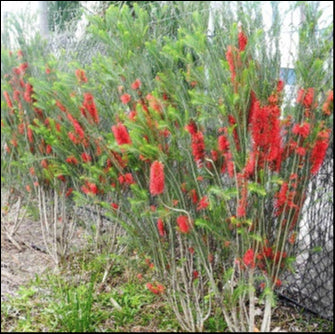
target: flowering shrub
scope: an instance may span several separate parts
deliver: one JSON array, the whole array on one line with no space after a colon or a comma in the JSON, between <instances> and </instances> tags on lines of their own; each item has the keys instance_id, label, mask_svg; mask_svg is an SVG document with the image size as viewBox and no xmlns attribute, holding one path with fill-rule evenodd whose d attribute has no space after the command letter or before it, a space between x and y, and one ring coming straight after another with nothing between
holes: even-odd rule
<instances>
[{"instance_id":1,"label":"flowering shrub","mask_svg":"<svg viewBox=\"0 0 335 334\"><path fill-rule=\"evenodd\" d=\"M332 90L325 96L319 86L305 86L298 90L295 103L284 113L282 109L285 83L257 62L257 36L234 27L231 39L224 42L225 50L216 50L216 61L208 64L209 50L201 25L180 30L177 40L167 38L158 42L147 35L148 16L135 7L137 17L131 21L138 34L130 37L126 28L116 32L122 47L115 59L122 61L122 68L108 57L97 57L90 69L76 68L64 74L48 63L43 74L34 64L34 75L28 75L30 65L21 58L25 55L9 56L14 69L4 77L1 126L6 150L13 162L23 161L22 170L26 171L26 191L35 190L41 203L40 210L46 212L45 192L50 190L55 199L59 195L65 209L72 201L94 206L127 231L136 246L151 259L150 263L160 284L147 283L147 288L155 294L163 296L172 304L178 320L185 330L202 330L205 320L210 316L213 299L221 308L228 326L233 331L254 331L256 290L266 299L261 330L269 331L274 288L281 285L280 274L293 261L291 251L298 232L297 228L309 180L320 169L330 142L333 101ZM106 22L127 22L131 15L126 9L121 12L112 7L106 12ZM142 70L143 77L126 70L132 62L138 62L134 55L152 63L147 73ZM106 32L102 39L111 43L108 25L95 17L92 32L99 28ZM96 243L100 239L98 225ZM110 75L113 68L117 79Z\"/></svg>"}]
</instances>

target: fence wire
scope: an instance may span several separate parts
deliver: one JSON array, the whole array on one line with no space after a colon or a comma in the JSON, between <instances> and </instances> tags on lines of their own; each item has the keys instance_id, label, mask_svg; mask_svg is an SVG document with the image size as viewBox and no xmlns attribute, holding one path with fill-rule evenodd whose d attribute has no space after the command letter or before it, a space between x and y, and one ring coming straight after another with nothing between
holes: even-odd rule
<instances>
[{"instance_id":1,"label":"fence wire","mask_svg":"<svg viewBox=\"0 0 335 334\"><path fill-rule=\"evenodd\" d=\"M283 275L284 284L281 290L281 294L303 307L329 320L333 320L333 245L334 241L333 230L333 150L332 145L327 154L327 158L319 173L312 181L309 188L303 215L299 228L300 228L299 239L295 247L294 253L297 255L293 273L287 273Z\"/></svg>"}]
</instances>

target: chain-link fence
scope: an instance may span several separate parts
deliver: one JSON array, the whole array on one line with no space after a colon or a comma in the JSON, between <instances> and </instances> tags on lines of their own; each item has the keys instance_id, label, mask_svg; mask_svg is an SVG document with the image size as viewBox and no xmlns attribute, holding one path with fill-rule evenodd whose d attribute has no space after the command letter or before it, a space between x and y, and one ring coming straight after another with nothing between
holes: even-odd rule
<instances>
[{"instance_id":1,"label":"chain-link fence","mask_svg":"<svg viewBox=\"0 0 335 334\"><path fill-rule=\"evenodd\" d=\"M331 147L328 153L327 159L319 173L310 184L302 220L300 222L300 228L299 239L295 247L296 261L294 265L294 273L286 273L283 278L285 283L281 291L282 295L297 304L308 310L328 319L333 319L333 243L334 241L333 230L333 151Z\"/></svg>"}]
</instances>

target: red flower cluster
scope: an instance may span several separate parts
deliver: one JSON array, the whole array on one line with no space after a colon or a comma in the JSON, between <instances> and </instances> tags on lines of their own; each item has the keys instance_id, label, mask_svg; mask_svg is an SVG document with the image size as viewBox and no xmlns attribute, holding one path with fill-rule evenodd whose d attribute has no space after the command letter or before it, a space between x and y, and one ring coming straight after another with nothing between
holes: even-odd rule
<instances>
[{"instance_id":1,"label":"red flower cluster","mask_svg":"<svg viewBox=\"0 0 335 334\"><path fill-rule=\"evenodd\" d=\"M118 179L121 185L125 184L128 185L134 184L135 182L131 173L127 173L123 175L120 175L118 178Z\"/></svg>"},{"instance_id":2,"label":"red flower cluster","mask_svg":"<svg viewBox=\"0 0 335 334\"><path fill-rule=\"evenodd\" d=\"M160 217L157 222L157 228L160 236L163 237L166 235L166 230L165 232L164 223L163 221Z\"/></svg>"},{"instance_id":3,"label":"red flower cluster","mask_svg":"<svg viewBox=\"0 0 335 334\"><path fill-rule=\"evenodd\" d=\"M80 69L77 69L75 72L75 74L77 78L79 83L87 83L88 81L84 70Z\"/></svg>"},{"instance_id":4,"label":"red flower cluster","mask_svg":"<svg viewBox=\"0 0 335 334\"><path fill-rule=\"evenodd\" d=\"M328 94L327 98L325 102L322 107L322 109L323 113L327 116L330 116L332 112L333 108L333 91L329 91Z\"/></svg>"},{"instance_id":5,"label":"red flower cluster","mask_svg":"<svg viewBox=\"0 0 335 334\"><path fill-rule=\"evenodd\" d=\"M91 155L85 152L84 151L81 155L81 157L84 163L87 163L92 161L92 157L90 156Z\"/></svg>"},{"instance_id":6,"label":"red flower cluster","mask_svg":"<svg viewBox=\"0 0 335 334\"><path fill-rule=\"evenodd\" d=\"M309 108L311 107L313 102L314 96L314 88L309 88L306 90L302 88L300 89L299 89L297 97L297 103L302 104L304 107Z\"/></svg>"},{"instance_id":7,"label":"red flower cluster","mask_svg":"<svg viewBox=\"0 0 335 334\"><path fill-rule=\"evenodd\" d=\"M197 206L197 211L199 211L203 209L206 209L208 206L209 205L208 198L209 197L205 196L201 198Z\"/></svg>"},{"instance_id":8,"label":"red flower cluster","mask_svg":"<svg viewBox=\"0 0 335 334\"><path fill-rule=\"evenodd\" d=\"M165 287L164 286L160 284L156 284L155 286L150 283L147 283L146 286L148 289L149 290L153 293L159 295L159 294L163 294L165 290Z\"/></svg>"},{"instance_id":9,"label":"red flower cluster","mask_svg":"<svg viewBox=\"0 0 335 334\"><path fill-rule=\"evenodd\" d=\"M99 191L99 190L96 184L86 181L85 180L85 185L82 186L81 189L85 194L89 194L96 195Z\"/></svg>"},{"instance_id":10,"label":"red flower cluster","mask_svg":"<svg viewBox=\"0 0 335 334\"><path fill-rule=\"evenodd\" d=\"M127 129L123 124L119 122L117 125L112 126L112 131L114 135L118 145L129 144L131 144L131 139L128 133Z\"/></svg>"},{"instance_id":11,"label":"red flower cluster","mask_svg":"<svg viewBox=\"0 0 335 334\"><path fill-rule=\"evenodd\" d=\"M296 124L293 126L292 131L293 134L301 136L303 138L307 138L310 132L310 124L307 122L305 122L301 124Z\"/></svg>"},{"instance_id":12,"label":"red flower cluster","mask_svg":"<svg viewBox=\"0 0 335 334\"><path fill-rule=\"evenodd\" d=\"M126 105L127 104L131 101L131 96L128 94L127 93L123 94L120 98L121 102Z\"/></svg>"},{"instance_id":13,"label":"red flower cluster","mask_svg":"<svg viewBox=\"0 0 335 334\"><path fill-rule=\"evenodd\" d=\"M85 134L83 129L77 120L69 113L67 113L67 117L72 123L76 133L79 137L79 139L83 139L85 138Z\"/></svg>"},{"instance_id":14,"label":"red flower cluster","mask_svg":"<svg viewBox=\"0 0 335 334\"><path fill-rule=\"evenodd\" d=\"M255 267L255 263L254 256L255 258L254 250L252 249L248 249L244 255L242 260L246 267L254 268Z\"/></svg>"},{"instance_id":15,"label":"red flower cluster","mask_svg":"<svg viewBox=\"0 0 335 334\"><path fill-rule=\"evenodd\" d=\"M164 165L159 161L154 161L151 166L150 171L150 183L149 187L151 195L158 195L163 193L165 184Z\"/></svg>"},{"instance_id":16,"label":"red flower cluster","mask_svg":"<svg viewBox=\"0 0 335 334\"><path fill-rule=\"evenodd\" d=\"M205 148L204 137L202 133L202 132L199 131L195 133L192 131L195 129L191 128L190 127L191 132L189 131L190 132L192 137L191 136L192 144L191 142L192 152L193 156L195 161L200 168L205 155Z\"/></svg>"},{"instance_id":17,"label":"red flower cluster","mask_svg":"<svg viewBox=\"0 0 335 334\"><path fill-rule=\"evenodd\" d=\"M239 50L240 52L245 50L248 40L245 34L241 31L240 33L239 31L238 38Z\"/></svg>"},{"instance_id":18,"label":"red flower cluster","mask_svg":"<svg viewBox=\"0 0 335 334\"><path fill-rule=\"evenodd\" d=\"M14 108L13 107L13 105L9 95L7 91L4 91L3 94L5 98L7 104L10 109Z\"/></svg>"},{"instance_id":19,"label":"red flower cluster","mask_svg":"<svg viewBox=\"0 0 335 334\"><path fill-rule=\"evenodd\" d=\"M136 79L131 85L131 88L134 90L138 90L141 86L142 83L141 83L140 79Z\"/></svg>"},{"instance_id":20,"label":"red flower cluster","mask_svg":"<svg viewBox=\"0 0 335 334\"><path fill-rule=\"evenodd\" d=\"M256 155L258 159L258 167L263 168L266 162L271 163L270 167L274 167L278 170L280 166L281 162L282 144L280 132L280 123L279 119L280 113L280 109L275 105L267 105L261 108L259 100L252 105L253 110L251 112L251 130L253 142L253 151Z\"/></svg>"},{"instance_id":21,"label":"red flower cluster","mask_svg":"<svg viewBox=\"0 0 335 334\"><path fill-rule=\"evenodd\" d=\"M90 119L92 119L94 123L98 124L99 122L99 117L97 109L95 104L93 95L89 93L85 93L84 96L84 100L81 109L82 114L87 118L90 117ZM90 116L87 115L86 111L88 112Z\"/></svg>"},{"instance_id":22,"label":"red flower cluster","mask_svg":"<svg viewBox=\"0 0 335 334\"><path fill-rule=\"evenodd\" d=\"M318 135L318 138L312 150L311 157L311 172L312 174L316 174L319 170L324 160L329 144L329 133L326 131L320 131Z\"/></svg>"},{"instance_id":23,"label":"red flower cluster","mask_svg":"<svg viewBox=\"0 0 335 334\"><path fill-rule=\"evenodd\" d=\"M186 234L190 232L191 226L188 216L187 216L182 215L177 217L177 222L179 229L180 232Z\"/></svg>"}]
</instances>

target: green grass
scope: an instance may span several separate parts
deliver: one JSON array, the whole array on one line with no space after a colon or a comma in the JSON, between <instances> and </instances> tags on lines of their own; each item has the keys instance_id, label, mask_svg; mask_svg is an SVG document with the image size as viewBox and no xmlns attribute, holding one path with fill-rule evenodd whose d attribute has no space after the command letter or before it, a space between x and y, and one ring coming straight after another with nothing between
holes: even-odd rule
<instances>
[{"instance_id":1,"label":"green grass","mask_svg":"<svg viewBox=\"0 0 335 334\"><path fill-rule=\"evenodd\" d=\"M41 277L37 277L26 286L20 288L18 295L3 303L1 309L1 331L37 332L42 331L67 332L91 332L95 331L122 332L130 331L133 327L163 331L174 331L180 329L172 311L160 297L153 294L145 288L145 282L136 279L136 272L129 269L129 263L121 263L121 258L113 258L114 264L109 273L107 281L102 286L101 281L106 263L112 259L109 255L100 255L96 257L89 252L82 252L71 258L58 274L49 273Z\"/></svg>"},{"instance_id":2,"label":"green grass","mask_svg":"<svg viewBox=\"0 0 335 334\"><path fill-rule=\"evenodd\" d=\"M138 269L142 266L130 257L102 254L97 256L88 250L71 256L57 274L50 272L42 276L38 276L27 285L20 288L16 296L1 304L1 331L8 332L16 331L21 332L121 332L137 331L148 332L177 332L181 329L170 306L161 297L153 294L145 288L146 279L137 279ZM278 307L275 312L273 326L284 330L297 329L302 332L333 332L333 322L309 316L298 310L287 311L287 307ZM205 323L204 332L222 332L227 329L220 309L214 309L212 315ZM101 282L106 265L109 261L114 261L107 279L103 285ZM144 277L151 274L142 271Z\"/></svg>"}]
</instances>

